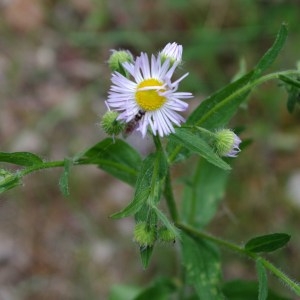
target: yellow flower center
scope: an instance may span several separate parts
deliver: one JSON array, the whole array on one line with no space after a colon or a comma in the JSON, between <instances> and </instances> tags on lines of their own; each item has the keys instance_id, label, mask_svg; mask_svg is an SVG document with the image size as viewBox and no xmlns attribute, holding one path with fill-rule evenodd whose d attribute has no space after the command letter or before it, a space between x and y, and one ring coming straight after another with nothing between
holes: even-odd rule
<instances>
[{"instance_id":1,"label":"yellow flower center","mask_svg":"<svg viewBox=\"0 0 300 300\"><path fill-rule=\"evenodd\" d=\"M147 111L153 111L158 109L161 108L166 101L166 97L160 95L160 93L164 92L165 90L162 83L159 80L151 78L153 79L147 79L138 84L136 94L135 92L135 97L138 104L141 108L142 110Z\"/></svg>"}]
</instances>

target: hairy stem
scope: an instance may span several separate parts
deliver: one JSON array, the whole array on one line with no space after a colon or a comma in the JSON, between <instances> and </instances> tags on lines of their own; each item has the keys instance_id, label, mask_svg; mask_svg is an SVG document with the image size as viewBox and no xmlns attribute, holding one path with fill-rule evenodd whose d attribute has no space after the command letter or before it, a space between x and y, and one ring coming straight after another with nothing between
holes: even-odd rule
<instances>
[{"instance_id":1,"label":"hairy stem","mask_svg":"<svg viewBox=\"0 0 300 300\"><path fill-rule=\"evenodd\" d=\"M64 167L65 163L65 161L63 160L61 161L43 162L44 163L34 165L30 167L25 168L20 171L19 172L19 176L22 177L33 172L38 171L44 169L60 167Z\"/></svg>"},{"instance_id":2,"label":"hairy stem","mask_svg":"<svg viewBox=\"0 0 300 300\"><path fill-rule=\"evenodd\" d=\"M168 172L165 181L164 197L165 197L170 214L171 217L173 222L178 222L179 220L179 216L175 200L171 183L170 171L168 169Z\"/></svg>"},{"instance_id":3,"label":"hairy stem","mask_svg":"<svg viewBox=\"0 0 300 300\"><path fill-rule=\"evenodd\" d=\"M164 190L164 196L166 200L169 211L173 222L177 222L178 220L178 213L176 205L171 182L170 170L168 165L168 167L167 174L165 179ZM165 153L163 148L159 137L153 135L153 138L156 148L157 151L163 151L165 156Z\"/></svg>"}]
</instances>

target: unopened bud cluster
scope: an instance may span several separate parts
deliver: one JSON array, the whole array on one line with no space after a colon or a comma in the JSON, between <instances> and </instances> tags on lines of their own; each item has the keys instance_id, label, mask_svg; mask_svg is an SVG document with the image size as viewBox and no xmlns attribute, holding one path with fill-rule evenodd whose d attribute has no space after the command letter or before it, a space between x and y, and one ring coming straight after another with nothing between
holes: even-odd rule
<instances>
[{"instance_id":1,"label":"unopened bud cluster","mask_svg":"<svg viewBox=\"0 0 300 300\"><path fill-rule=\"evenodd\" d=\"M164 226L159 228L158 229L156 225L152 225L145 222L140 222L136 224L134 231L134 239L140 247L150 247L154 245L154 244L157 240L163 242L174 242L176 238L175 234L170 230Z\"/></svg>"}]
</instances>

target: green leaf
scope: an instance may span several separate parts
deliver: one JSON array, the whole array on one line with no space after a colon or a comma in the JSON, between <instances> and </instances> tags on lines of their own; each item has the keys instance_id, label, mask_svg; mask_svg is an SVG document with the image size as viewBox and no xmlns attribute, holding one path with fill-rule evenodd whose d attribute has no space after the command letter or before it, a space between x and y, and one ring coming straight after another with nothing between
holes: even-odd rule
<instances>
[{"instance_id":1,"label":"green leaf","mask_svg":"<svg viewBox=\"0 0 300 300\"><path fill-rule=\"evenodd\" d=\"M183 233L182 236L182 248L183 262L186 272L187 281L194 287L199 299L212 300L216 300L225 299L220 289L221 283L221 270L219 253L212 243L207 241L193 238L193 239Z\"/></svg>"},{"instance_id":2,"label":"green leaf","mask_svg":"<svg viewBox=\"0 0 300 300\"><path fill-rule=\"evenodd\" d=\"M1 169L0 170L0 194L19 185L23 184L22 183L17 173L11 173L8 171Z\"/></svg>"},{"instance_id":3,"label":"green leaf","mask_svg":"<svg viewBox=\"0 0 300 300\"><path fill-rule=\"evenodd\" d=\"M151 259L154 247L152 246L149 246L145 247L140 247L140 255L142 264L144 269L148 269L147 268L150 262L150 258Z\"/></svg>"},{"instance_id":4,"label":"green leaf","mask_svg":"<svg viewBox=\"0 0 300 300\"><path fill-rule=\"evenodd\" d=\"M139 295L132 299L135 300L166 300L170 299L170 295L176 288L176 286L174 282L168 278L159 278L153 283L149 286L144 289Z\"/></svg>"},{"instance_id":5,"label":"green leaf","mask_svg":"<svg viewBox=\"0 0 300 300\"><path fill-rule=\"evenodd\" d=\"M225 283L222 290L226 297L226 299L235 300L253 300L258 298L258 283L253 281L234 280ZM270 300L293 300L290 298L283 297L270 290L269 288L268 292L268 296L267 299Z\"/></svg>"},{"instance_id":6,"label":"green leaf","mask_svg":"<svg viewBox=\"0 0 300 300\"><path fill-rule=\"evenodd\" d=\"M198 164L194 174L188 178L189 182L185 186L183 197L183 218L188 224L193 225L198 228L203 228L209 223L215 214L220 202L223 198L225 191L227 180L230 173L215 166L202 159L198 163Z\"/></svg>"},{"instance_id":7,"label":"green leaf","mask_svg":"<svg viewBox=\"0 0 300 300\"><path fill-rule=\"evenodd\" d=\"M297 88L293 87L291 87L288 92L287 108L289 113L293 113L294 109L295 111L296 104L300 104L300 92Z\"/></svg>"},{"instance_id":8,"label":"green leaf","mask_svg":"<svg viewBox=\"0 0 300 300\"><path fill-rule=\"evenodd\" d=\"M286 83L287 84L295 87L299 89L300 87L300 81L294 79L290 77L280 74L279 75L279 79Z\"/></svg>"},{"instance_id":9,"label":"green leaf","mask_svg":"<svg viewBox=\"0 0 300 300\"><path fill-rule=\"evenodd\" d=\"M286 24L282 24L275 41L271 47L264 55L258 63L255 68L255 72L253 76L253 79L260 77L265 70L270 67L275 60L279 54L282 48L285 43L288 33L287 25Z\"/></svg>"},{"instance_id":10,"label":"green leaf","mask_svg":"<svg viewBox=\"0 0 300 300\"><path fill-rule=\"evenodd\" d=\"M260 252L271 252L276 250L286 245L289 241L291 237L290 235L283 233L276 233L272 234L266 235L256 237L248 241L245 245L245 249L248 251L257 253Z\"/></svg>"},{"instance_id":11,"label":"green leaf","mask_svg":"<svg viewBox=\"0 0 300 300\"><path fill-rule=\"evenodd\" d=\"M206 99L195 109L187 120L187 124L203 127L212 130L222 128L226 125L236 112L240 105L246 98L249 92L243 93L237 93L237 91L249 83L254 74L253 70L236 81L229 84ZM170 161L173 162L181 161L191 154L181 145L174 146L175 142L171 139L167 146Z\"/></svg>"},{"instance_id":12,"label":"green leaf","mask_svg":"<svg viewBox=\"0 0 300 300\"><path fill-rule=\"evenodd\" d=\"M10 153L4 152L0 152L0 162L5 162L14 164L22 166L31 166L43 163L42 159L40 158L36 155L32 153L28 152L16 152Z\"/></svg>"},{"instance_id":13,"label":"green leaf","mask_svg":"<svg viewBox=\"0 0 300 300\"><path fill-rule=\"evenodd\" d=\"M258 300L266 300L268 296L268 283L267 274L266 270L264 266L259 259L256 262L256 268L258 276L259 285Z\"/></svg>"},{"instance_id":14,"label":"green leaf","mask_svg":"<svg viewBox=\"0 0 300 300\"><path fill-rule=\"evenodd\" d=\"M208 129L218 129L225 126L235 113L239 107L241 103L245 100L249 92L243 93L235 93L240 89L249 83L253 77L254 71L251 71L236 81L231 83L215 93L202 102L193 112L190 116L187 121L188 124L204 127Z\"/></svg>"},{"instance_id":15,"label":"green leaf","mask_svg":"<svg viewBox=\"0 0 300 300\"><path fill-rule=\"evenodd\" d=\"M126 285L116 284L118 285L113 285L110 291L108 300L131 300L135 297L140 293L141 289L140 287Z\"/></svg>"},{"instance_id":16,"label":"green leaf","mask_svg":"<svg viewBox=\"0 0 300 300\"><path fill-rule=\"evenodd\" d=\"M279 79L283 81L286 88L288 94L287 107L288 111L291 113L294 111L296 104L300 104L300 81L293 78L282 75L279 75Z\"/></svg>"},{"instance_id":17,"label":"green leaf","mask_svg":"<svg viewBox=\"0 0 300 300\"><path fill-rule=\"evenodd\" d=\"M167 172L167 162L166 164L164 153L160 151L156 151L158 152L151 154L147 157L146 157L142 163L140 172L137 179L136 184L134 199L129 204L129 205L119 212L112 215L111 217L116 218L123 218L134 214L138 212L144 204L148 201L151 205L155 205L160 199L162 182Z\"/></svg>"},{"instance_id":18,"label":"green leaf","mask_svg":"<svg viewBox=\"0 0 300 300\"><path fill-rule=\"evenodd\" d=\"M226 170L230 170L232 168L226 162L222 160L206 142L206 141L197 135L191 132L191 129L185 128L177 128L175 134L171 134L169 137L170 140L176 141L182 146L190 150L191 151L200 155L209 162L214 165L222 169Z\"/></svg>"},{"instance_id":19,"label":"green leaf","mask_svg":"<svg viewBox=\"0 0 300 300\"><path fill-rule=\"evenodd\" d=\"M72 161L69 159L65 159L64 162L64 169L59 181L59 186L62 193L65 197L69 196L70 195L69 188L69 178L70 168L72 165Z\"/></svg>"},{"instance_id":20,"label":"green leaf","mask_svg":"<svg viewBox=\"0 0 300 300\"><path fill-rule=\"evenodd\" d=\"M133 186L134 186L137 178L137 176L141 162L141 158L138 152L130 146L125 142L121 140L117 139L106 138L106 139L98 143L83 153L78 157L74 160L74 164L96 164L100 168L119 179Z\"/></svg>"}]
</instances>

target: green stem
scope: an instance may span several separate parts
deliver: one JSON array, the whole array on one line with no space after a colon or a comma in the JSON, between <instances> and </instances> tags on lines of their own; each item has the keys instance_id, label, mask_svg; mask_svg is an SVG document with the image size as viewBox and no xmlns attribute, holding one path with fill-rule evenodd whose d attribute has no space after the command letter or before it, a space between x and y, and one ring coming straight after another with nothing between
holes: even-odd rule
<instances>
[{"instance_id":1,"label":"green stem","mask_svg":"<svg viewBox=\"0 0 300 300\"><path fill-rule=\"evenodd\" d=\"M167 174L165 179L164 196L166 200L167 204L170 214L171 217L174 222L178 221L178 213L176 205L172 187L171 183L171 179L169 167L168 166ZM159 136L154 136L153 134L153 138L156 148L157 151L164 151Z\"/></svg>"},{"instance_id":2,"label":"green stem","mask_svg":"<svg viewBox=\"0 0 300 300\"><path fill-rule=\"evenodd\" d=\"M64 161L53 161L51 162L45 162L41 164L33 165L32 167L28 167L19 171L20 178L30 173L43 169L54 168L59 167L63 167L65 163Z\"/></svg>"},{"instance_id":3,"label":"green stem","mask_svg":"<svg viewBox=\"0 0 300 300\"><path fill-rule=\"evenodd\" d=\"M196 240L201 240L203 239L208 240L214 243L238 253L246 256L256 261L259 259L266 268L277 277L291 288L295 293L295 294L300 295L300 285L291 279L271 263L259 255L255 253L249 251L242 247L236 245L228 241L219 238L199 230L193 228L187 225L180 223L176 223L175 225L184 232L191 237Z\"/></svg>"},{"instance_id":4,"label":"green stem","mask_svg":"<svg viewBox=\"0 0 300 300\"><path fill-rule=\"evenodd\" d=\"M262 264L271 272L276 276L283 282L289 286L295 293L296 295L300 296L300 285L291 279L281 271L277 268L271 263L265 259L261 257L260 257Z\"/></svg>"},{"instance_id":5,"label":"green stem","mask_svg":"<svg viewBox=\"0 0 300 300\"><path fill-rule=\"evenodd\" d=\"M168 172L165 181L164 197L165 197L170 214L171 217L173 222L177 222L179 220L179 216L175 200L171 183L170 171L168 169Z\"/></svg>"},{"instance_id":6,"label":"green stem","mask_svg":"<svg viewBox=\"0 0 300 300\"><path fill-rule=\"evenodd\" d=\"M202 240L203 239L208 240L214 243L224 247L238 253L243 254L252 254L250 255L253 259L252 253L251 253L236 245L227 241L214 236L205 232L197 230L190 226L180 223L175 223L176 226L187 234L194 239L198 240Z\"/></svg>"},{"instance_id":7,"label":"green stem","mask_svg":"<svg viewBox=\"0 0 300 300\"><path fill-rule=\"evenodd\" d=\"M160 151L162 151L163 150L160 138L158 135L153 135L153 140L157 150Z\"/></svg>"}]
</instances>

